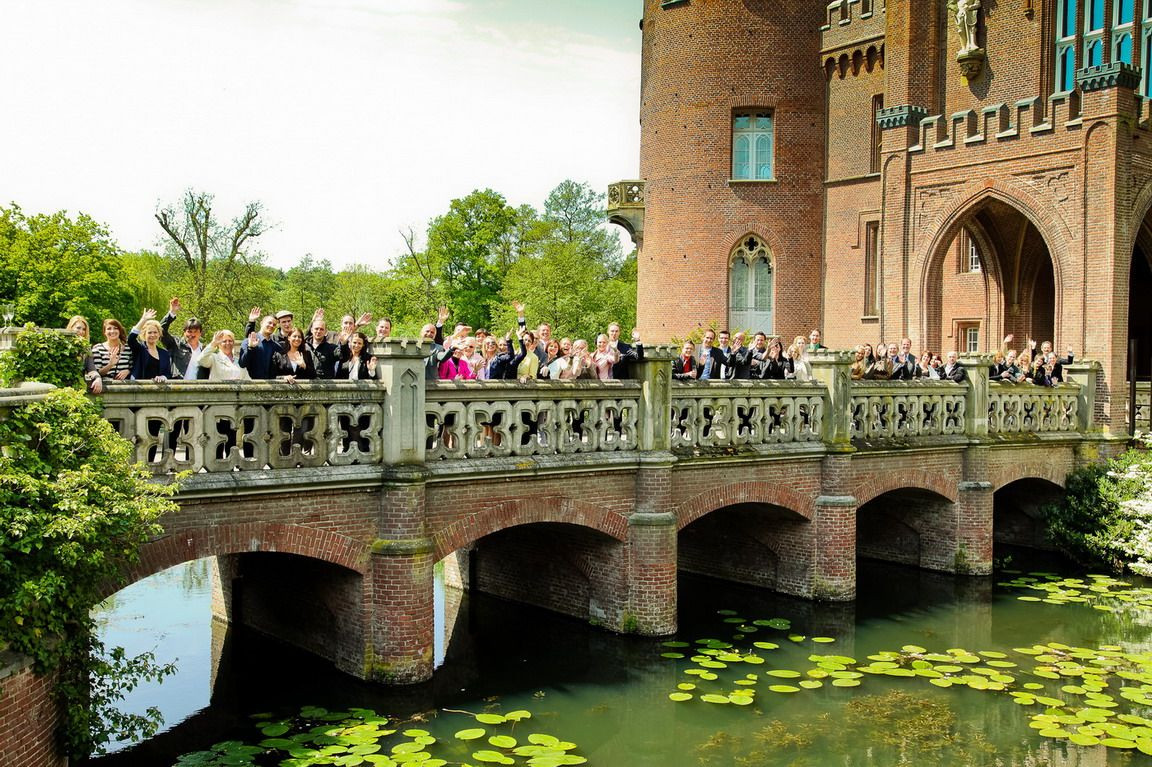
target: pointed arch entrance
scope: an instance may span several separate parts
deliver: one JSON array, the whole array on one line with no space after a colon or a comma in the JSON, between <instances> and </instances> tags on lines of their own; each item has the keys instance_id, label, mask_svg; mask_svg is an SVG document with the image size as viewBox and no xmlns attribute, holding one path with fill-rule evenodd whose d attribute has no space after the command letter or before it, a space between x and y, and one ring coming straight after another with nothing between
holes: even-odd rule
<instances>
[{"instance_id":1,"label":"pointed arch entrance","mask_svg":"<svg viewBox=\"0 0 1152 767\"><path fill-rule=\"evenodd\" d=\"M1047 240L1028 215L999 196L987 196L973 202L969 208L957 216L926 264L922 286L922 309L921 332L925 348L933 351L990 352L999 349L1006 334L1015 336L1014 345L1023 351L1028 339L1058 341L1059 297L1057 267Z\"/></svg>"}]
</instances>

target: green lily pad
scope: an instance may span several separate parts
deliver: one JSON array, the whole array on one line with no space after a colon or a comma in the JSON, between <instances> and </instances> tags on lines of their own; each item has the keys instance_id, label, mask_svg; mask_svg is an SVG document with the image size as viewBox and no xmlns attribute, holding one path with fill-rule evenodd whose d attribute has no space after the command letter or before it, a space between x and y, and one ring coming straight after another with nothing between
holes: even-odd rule
<instances>
[{"instance_id":1,"label":"green lily pad","mask_svg":"<svg viewBox=\"0 0 1152 767\"><path fill-rule=\"evenodd\" d=\"M473 740L481 738L487 733L483 728L470 728L456 732L454 737L460 740Z\"/></svg>"},{"instance_id":2,"label":"green lily pad","mask_svg":"<svg viewBox=\"0 0 1152 767\"><path fill-rule=\"evenodd\" d=\"M693 699L693 694L684 692L678 692L669 694L669 699L676 702L680 702L687 701Z\"/></svg>"}]
</instances>

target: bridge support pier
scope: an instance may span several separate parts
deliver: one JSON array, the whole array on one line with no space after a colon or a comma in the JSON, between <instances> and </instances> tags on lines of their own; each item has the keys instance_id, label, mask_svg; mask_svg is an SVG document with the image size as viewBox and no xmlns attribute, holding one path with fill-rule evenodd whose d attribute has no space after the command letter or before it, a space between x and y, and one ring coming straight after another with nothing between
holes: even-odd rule
<instances>
[{"instance_id":1,"label":"bridge support pier","mask_svg":"<svg viewBox=\"0 0 1152 767\"><path fill-rule=\"evenodd\" d=\"M813 540L814 550L811 590L806 596L819 600L832 601L846 601L854 599L856 594L856 523L857 499L851 495L820 495L815 502Z\"/></svg>"},{"instance_id":2,"label":"bridge support pier","mask_svg":"<svg viewBox=\"0 0 1152 767\"><path fill-rule=\"evenodd\" d=\"M637 513L630 516L628 535L628 607L620 631L650 636L666 635L676 632L677 600L677 531L675 514L669 512L657 513Z\"/></svg>"},{"instance_id":3,"label":"bridge support pier","mask_svg":"<svg viewBox=\"0 0 1152 767\"><path fill-rule=\"evenodd\" d=\"M425 482L422 472L414 471L410 475L398 476L384 487L381 495L380 536L372 545L363 592L365 617L363 677L396 684L423 682L432 677L434 663L434 544L425 531Z\"/></svg>"}]
</instances>

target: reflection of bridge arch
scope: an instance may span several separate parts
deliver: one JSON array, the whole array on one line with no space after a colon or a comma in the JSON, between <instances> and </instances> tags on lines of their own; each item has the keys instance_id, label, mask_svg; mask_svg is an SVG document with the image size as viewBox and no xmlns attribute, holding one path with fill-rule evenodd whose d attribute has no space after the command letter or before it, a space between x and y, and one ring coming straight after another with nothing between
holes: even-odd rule
<instances>
[{"instance_id":1,"label":"reflection of bridge arch","mask_svg":"<svg viewBox=\"0 0 1152 767\"><path fill-rule=\"evenodd\" d=\"M509 528L537 523L561 523L592 529L619 541L626 541L628 532L628 524L625 516L594 504L567 498L543 497L503 501L493 504L477 512L458 519L433 535L435 558L439 560L487 535Z\"/></svg>"},{"instance_id":2,"label":"reflection of bridge arch","mask_svg":"<svg viewBox=\"0 0 1152 767\"><path fill-rule=\"evenodd\" d=\"M859 507L889 492L904 490L918 490L930 492L953 503L959 498L955 481L943 473L924 470L909 470L903 469L874 474L864 475L869 484L856 489L855 496Z\"/></svg>"},{"instance_id":3,"label":"reflection of bridge arch","mask_svg":"<svg viewBox=\"0 0 1152 767\"><path fill-rule=\"evenodd\" d=\"M706 515L724 508L745 504L758 504L778 507L794 513L810 521L814 513L814 498L802 495L782 486L779 482L747 481L718 486L691 497L677 508L677 529L681 530Z\"/></svg>"},{"instance_id":4,"label":"reflection of bridge arch","mask_svg":"<svg viewBox=\"0 0 1152 767\"><path fill-rule=\"evenodd\" d=\"M125 586L176 565L206 557L262 552L294 554L340 566L361 574L365 572L369 550L365 543L330 531L296 525L264 522L254 522L232 525L217 525L193 528L166 535L147 544L142 549L139 563L131 569Z\"/></svg>"}]
</instances>

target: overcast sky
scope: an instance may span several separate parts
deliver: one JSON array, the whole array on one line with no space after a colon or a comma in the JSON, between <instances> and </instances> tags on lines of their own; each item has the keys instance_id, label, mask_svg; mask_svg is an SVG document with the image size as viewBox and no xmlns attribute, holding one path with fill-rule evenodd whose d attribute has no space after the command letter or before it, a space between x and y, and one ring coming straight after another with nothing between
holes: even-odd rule
<instances>
[{"instance_id":1,"label":"overcast sky","mask_svg":"<svg viewBox=\"0 0 1152 767\"><path fill-rule=\"evenodd\" d=\"M456 197L490 186L513 203L540 206L549 190L567 177L601 188L637 174L641 0L242 0L3 0L0 50L5 96L0 117L0 203L17 202L27 212L82 211L107 224L123 249L155 247L159 230L152 216L159 202L175 201L189 187L215 192L218 212L230 219L250 200L261 200L277 228L259 241L271 264L287 268L308 252L341 266L363 262L379 269L404 249L398 230L411 226L419 232Z\"/></svg>"}]
</instances>

